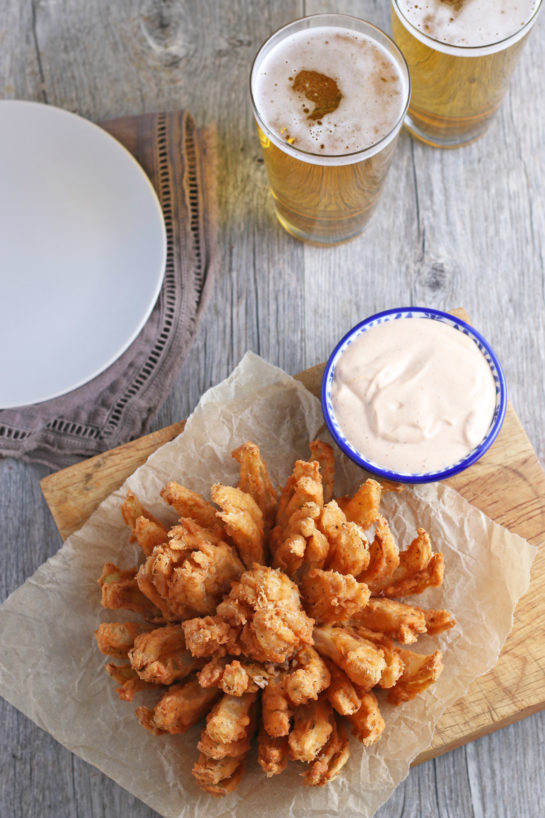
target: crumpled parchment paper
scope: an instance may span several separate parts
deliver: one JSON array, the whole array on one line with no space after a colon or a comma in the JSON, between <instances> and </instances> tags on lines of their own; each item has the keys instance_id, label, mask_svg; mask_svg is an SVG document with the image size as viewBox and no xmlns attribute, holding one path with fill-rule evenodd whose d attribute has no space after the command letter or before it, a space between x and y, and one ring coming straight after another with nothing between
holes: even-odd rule
<instances>
[{"instance_id":1,"label":"crumpled parchment paper","mask_svg":"<svg viewBox=\"0 0 545 818\"><path fill-rule=\"evenodd\" d=\"M138 724L133 710L151 694L139 694L131 705L119 700L104 667L107 660L96 648L93 632L101 621L133 617L127 613L102 610L97 579L106 560L129 568L138 557L118 509L129 487L153 513L167 522L174 522L171 511L159 497L160 488L172 478L209 497L209 488L216 480L236 484L239 467L229 453L249 438L260 446L275 484L283 485L297 457L308 458L308 442L319 434L326 438L319 401L296 381L249 352L229 378L205 394L179 437L159 449L90 518L0 609L0 694L73 752L88 761L167 818L189 818L194 815L221 816L312 816L337 814L370 818L408 773L410 762L431 743L434 727L443 711L461 697L472 681L493 667L512 625L515 606L528 587L535 547L490 520L445 484L432 484L385 496L382 507L402 548L409 544L417 526L428 529L435 549L445 556L445 579L442 588L428 590L417 599L420 606L448 608L457 617L457 627L437 637L422 637L415 647L419 652L444 651L444 670L436 685L416 699L397 708L381 703L387 727L381 740L369 750L352 739L351 757L337 780L322 789L301 786L302 765L291 762L283 774L268 780L257 765L255 750L249 757L240 788L224 799L215 799L199 790L191 774L202 724L181 736L155 737ZM362 481L362 472L338 452L336 494L354 491Z\"/></svg>"}]
</instances>

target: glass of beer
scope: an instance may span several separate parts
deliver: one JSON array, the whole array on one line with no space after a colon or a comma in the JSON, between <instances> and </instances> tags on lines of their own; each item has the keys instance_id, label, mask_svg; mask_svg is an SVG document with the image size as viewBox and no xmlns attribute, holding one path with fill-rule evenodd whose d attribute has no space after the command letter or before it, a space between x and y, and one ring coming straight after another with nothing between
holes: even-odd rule
<instances>
[{"instance_id":1,"label":"glass of beer","mask_svg":"<svg viewBox=\"0 0 545 818\"><path fill-rule=\"evenodd\" d=\"M356 18L335 14L319 14L296 20L277 31L260 48L251 69L250 90L253 109L278 220L293 237L316 244L334 244L353 238L364 229L378 201L407 109L410 93L410 79L406 63L399 49L387 35L372 25Z\"/></svg>"},{"instance_id":2,"label":"glass of beer","mask_svg":"<svg viewBox=\"0 0 545 818\"><path fill-rule=\"evenodd\" d=\"M535 22L542 4L540 0L422 0L417 4L412 0L392 0L392 26L394 40L403 52L409 66L412 83L412 97L405 124L416 137L433 146L445 148L458 147L473 141L485 133L507 90L511 76L528 35Z\"/></svg>"}]
</instances>

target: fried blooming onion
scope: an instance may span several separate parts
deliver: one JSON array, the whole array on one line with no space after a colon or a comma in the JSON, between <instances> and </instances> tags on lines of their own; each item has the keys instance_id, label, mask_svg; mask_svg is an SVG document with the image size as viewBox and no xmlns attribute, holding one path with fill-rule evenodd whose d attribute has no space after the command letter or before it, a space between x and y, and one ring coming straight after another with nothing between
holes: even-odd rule
<instances>
[{"instance_id":1,"label":"fried blooming onion","mask_svg":"<svg viewBox=\"0 0 545 818\"><path fill-rule=\"evenodd\" d=\"M268 778L283 772L289 760L305 763L304 785L321 786L335 778L350 756L346 727L367 747L380 739L385 725L374 690L383 689L388 702L398 705L415 697L436 681L442 669L440 650L426 656L408 649L423 634L435 634L453 627L456 621L446 610L429 610L395 600L443 583L443 555L433 552L428 534L421 528L405 550L400 551L379 508L382 494L397 487L367 479L352 497L333 498L334 458L330 445L313 440L308 461L297 461L285 486L277 496L257 446L249 441L232 453L240 465L239 486L212 485L210 501L172 481L160 494L175 511L179 521L169 528L143 508L137 497L129 491L120 511L142 551L142 563L127 571L107 562L99 580L104 608L133 610L142 621L103 623L95 633L100 651L123 662L105 667L117 683L118 697L129 702L139 690L158 690L156 705L135 709L140 723L156 735L181 734L206 716L193 773L201 788L214 795L224 795L238 786L253 737L257 736L258 762Z\"/></svg>"}]
</instances>

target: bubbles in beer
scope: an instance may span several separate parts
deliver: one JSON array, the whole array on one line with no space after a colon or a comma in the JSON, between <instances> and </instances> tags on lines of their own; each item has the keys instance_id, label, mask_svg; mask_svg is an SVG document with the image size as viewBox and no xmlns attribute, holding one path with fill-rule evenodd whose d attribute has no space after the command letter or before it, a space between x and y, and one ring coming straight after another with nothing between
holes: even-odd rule
<instances>
[{"instance_id":1,"label":"bubbles in beer","mask_svg":"<svg viewBox=\"0 0 545 818\"><path fill-rule=\"evenodd\" d=\"M454 46L480 47L499 42L517 33L532 17L541 0L421 0L417 3L412 0L396 0L398 7L407 20L417 29L435 40Z\"/></svg>"},{"instance_id":2,"label":"bubbles in beer","mask_svg":"<svg viewBox=\"0 0 545 818\"><path fill-rule=\"evenodd\" d=\"M269 128L283 139L289 134L289 142L299 149L316 154L339 155L363 150L377 143L396 126L406 100L404 81L396 64L384 48L364 35L350 29L319 27L297 32L281 42L265 56L254 79L253 91L257 110Z\"/></svg>"}]
</instances>

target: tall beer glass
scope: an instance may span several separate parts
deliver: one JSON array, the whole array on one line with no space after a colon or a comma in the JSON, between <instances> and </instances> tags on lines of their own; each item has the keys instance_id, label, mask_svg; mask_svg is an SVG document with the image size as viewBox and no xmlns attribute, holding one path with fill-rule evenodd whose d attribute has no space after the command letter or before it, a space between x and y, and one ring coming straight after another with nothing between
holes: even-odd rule
<instances>
[{"instance_id":1,"label":"tall beer glass","mask_svg":"<svg viewBox=\"0 0 545 818\"><path fill-rule=\"evenodd\" d=\"M403 52L409 66L412 83L412 98L405 124L416 137L431 145L444 148L458 147L473 141L485 133L507 90L514 69L527 37L535 22L542 4L541 0L422 0L417 4L412 0L392 0L392 26L394 40Z\"/></svg>"},{"instance_id":2,"label":"tall beer glass","mask_svg":"<svg viewBox=\"0 0 545 818\"><path fill-rule=\"evenodd\" d=\"M404 58L391 39L371 24L346 15L324 14L310 16L290 23L275 33L263 44L253 63L250 82L251 100L278 220L289 233L299 239L319 244L339 243L360 234L378 202L407 108L410 92L410 78Z\"/></svg>"}]
</instances>

